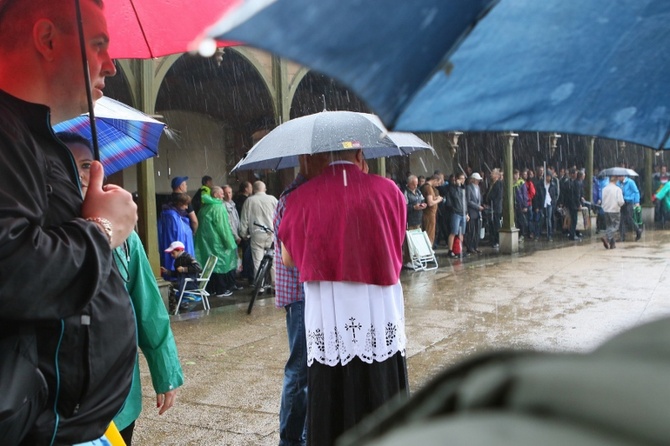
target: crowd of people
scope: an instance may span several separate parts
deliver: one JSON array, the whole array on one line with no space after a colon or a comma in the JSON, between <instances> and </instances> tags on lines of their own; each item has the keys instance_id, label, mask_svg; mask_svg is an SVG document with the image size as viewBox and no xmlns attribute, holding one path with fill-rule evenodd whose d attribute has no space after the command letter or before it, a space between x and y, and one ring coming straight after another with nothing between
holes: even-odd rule
<instances>
[{"instance_id":1,"label":"crowd of people","mask_svg":"<svg viewBox=\"0 0 670 446\"><path fill-rule=\"evenodd\" d=\"M164 278L174 283L171 301L177 302L185 278L196 279L209 257L213 255L218 258L206 289L215 297L230 297L234 291L243 289L237 279L245 279L251 284L265 251L272 243L272 234L265 229L272 227L272 219L277 199L266 193L266 186L261 180L252 184L246 181L241 184L238 193L234 195L231 185L215 186L211 176L205 175L201 181L202 185L192 197L188 194L187 176L173 177L171 184L173 191L169 201L162 207L158 223L159 245L161 255L161 270ZM176 261L184 253L198 266L180 271ZM198 283L194 280L188 283L186 289L196 287ZM185 300L186 306L191 303Z\"/></svg>"},{"instance_id":2,"label":"crowd of people","mask_svg":"<svg viewBox=\"0 0 670 446\"><path fill-rule=\"evenodd\" d=\"M127 444L131 443L134 424L141 410L138 346L147 358L160 414L172 407L183 377L167 315L146 255L136 232L137 208L129 192L104 182L104 167L93 158L88 141L54 134L51 126L88 111L73 3L63 0L5 3L0 8L0 161L0 203L2 223L0 234L0 308L3 320L0 335L0 438L3 445L91 444L118 426ZM193 200L188 194L187 177L173 177L171 199L161 212L159 226L162 271L168 279L198 275L206 258L215 254L219 259L210 284L212 294L225 298L238 288L238 275L251 280L265 251L274 243L280 270L276 304L286 310L290 355L286 365L280 415L280 444L332 445L340 435L395 396L408 394L403 291L399 280L405 229L421 226L434 244L444 241L454 257L461 242L470 253L478 253L479 228L488 212L493 246L497 246L502 212L503 172L493 168L484 184L484 175L470 171L450 176L448 184L439 172L425 179L409 176L404 194L389 181L369 173L361 149L301 157L301 173L278 200L267 193L263 181L243 182L235 197L231 185L216 186L207 175ZM576 240L576 212L584 202L580 174L573 168L558 177L550 167L546 170L514 172L518 225L528 238L551 237L553 222L560 214L569 236ZM94 100L101 98L105 77L115 75L102 3L98 0L81 1L85 51ZM613 248L617 206L623 219L641 237L635 218L640 199L637 187L630 178L620 177L601 190L608 230L604 247ZM658 201L669 202L667 176L659 175Z\"/></svg>"},{"instance_id":3,"label":"crowd of people","mask_svg":"<svg viewBox=\"0 0 670 446\"><path fill-rule=\"evenodd\" d=\"M446 178L440 170L427 177L408 174L405 184L398 184L405 197L408 218L407 229L423 229L434 249L444 245L448 250L447 256L454 258L481 253L480 242L486 237L492 248L498 249L500 241L499 234L502 224L504 184L504 172L498 168L491 169L487 176L482 172L473 172L469 166L465 171L450 175ZM605 215L602 204L602 191L611 178L598 175L599 170L595 168L593 179L593 201L586 198L584 185L585 171L574 167L557 169L552 166L541 166L536 169L515 169L512 174L514 225L520 232L519 241L544 239L552 241L556 233L574 241L582 240L583 235L577 228L580 217L584 220L583 227L590 227L590 211L597 215L596 233L606 230ZM639 186L631 176L617 176L615 183L622 191L625 198L620 210L619 240L624 241L628 231L634 231L636 241L641 238L642 230ZM654 198L658 203L658 215L663 216L664 209L670 209L670 188L664 188L668 182L667 169L662 165L654 176ZM403 261L408 268L413 267L405 248Z\"/></svg>"}]
</instances>

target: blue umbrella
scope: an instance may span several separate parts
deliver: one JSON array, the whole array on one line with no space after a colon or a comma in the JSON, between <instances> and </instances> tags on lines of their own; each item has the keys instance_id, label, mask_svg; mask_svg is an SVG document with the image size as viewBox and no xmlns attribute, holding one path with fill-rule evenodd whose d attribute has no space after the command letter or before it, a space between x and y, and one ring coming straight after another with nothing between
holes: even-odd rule
<instances>
[{"instance_id":1,"label":"blue umbrella","mask_svg":"<svg viewBox=\"0 0 670 446\"><path fill-rule=\"evenodd\" d=\"M435 154L435 149L412 133L388 132L378 117L370 114L345 111L324 111L287 121L270 132L251 148L232 171L263 169L276 170L298 166L298 155L319 153L343 150L362 149L364 156L368 159L409 154L422 150L428 150Z\"/></svg>"},{"instance_id":2,"label":"blue umbrella","mask_svg":"<svg viewBox=\"0 0 670 446\"><path fill-rule=\"evenodd\" d=\"M365 0L249 0L230 10L219 23L208 30L210 36L223 41L224 36L286 57L344 82L370 105L386 124L393 124L400 111L429 78L431 74L449 54L453 46L497 0Z\"/></svg>"},{"instance_id":3,"label":"blue umbrella","mask_svg":"<svg viewBox=\"0 0 670 446\"><path fill-rule=\"evenodd\" d=\"M670 91L667 87L670 60L662 55L670 45L670 2L659 0L592 0L579 2L562 0L502 0L498 2L435 0L409 2L402 0L384 2L349 0L278 0L249 16L231 15L209 31L213 37L236 40L274 52L333 77L352 88L393 129L416 131L468 130L473 131L557 131L617 139L657 148L670 148Z\"/></svg>"},{"instance_id":4,"label":"blue umbrella","mask_svg":"<svg viewBox=\"0 0 670 446\"><path fill-rule=\"evenodd\" d=\"M137 110L122 103L109 98L104 97L97 101L94 111L98 136L100 155L106 175L109 175L145 160L158 154L158 143L166 125ZM54 125L54 132L66 131L80 134L86 138L91 139L91 130L88 114Z\"/></svg>"}]
</instances>

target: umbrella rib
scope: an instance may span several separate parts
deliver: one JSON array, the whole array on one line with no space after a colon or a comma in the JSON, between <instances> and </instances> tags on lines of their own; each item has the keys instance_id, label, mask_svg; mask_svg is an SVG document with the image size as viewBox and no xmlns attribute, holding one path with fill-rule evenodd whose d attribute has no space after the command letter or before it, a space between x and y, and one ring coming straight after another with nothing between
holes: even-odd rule
<instances>
[{"instance_id":1,"label":"umbrella rib","mask_svg":"<svg viewBox=\"0 0 670 446\"><path fill-rule=\"evenodd\" d=\"M134 0L129 0L129 2L137 19L137 22L140 30L151 58L155 58L152 49L150 45L142 23L139 19L139 16L136 9Z\"/></svg>"}]
</instances>

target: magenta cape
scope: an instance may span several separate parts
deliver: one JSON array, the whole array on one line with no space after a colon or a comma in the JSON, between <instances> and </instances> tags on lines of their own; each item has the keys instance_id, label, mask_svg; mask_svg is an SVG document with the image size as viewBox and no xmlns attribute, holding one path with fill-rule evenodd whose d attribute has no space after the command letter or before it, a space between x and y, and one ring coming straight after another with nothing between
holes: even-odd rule
<instances>
[{"instance_id":1,"label":"magenta cape","mask_svg":"<svg viewBox=\"0 0 670 446\"><path fill-rule=\"evenodd\" d=\"M406 217L406 207L403 195L394 183L376 175L363 174L354 164L336 164L327 167L321 175L307 182L293 192L286 201L286 209L278 237L291 255L299 271L301 281L348 281L385 286L397 284L402 264L402 245L405 233Z\"/></svg>"}]
</instances>

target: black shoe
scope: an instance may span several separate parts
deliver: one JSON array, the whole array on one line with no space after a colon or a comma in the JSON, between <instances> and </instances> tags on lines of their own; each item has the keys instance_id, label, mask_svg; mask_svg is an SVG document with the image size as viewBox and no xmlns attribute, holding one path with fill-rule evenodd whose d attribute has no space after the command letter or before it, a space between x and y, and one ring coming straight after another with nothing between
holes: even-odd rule
<instances>
[{"instance_id":1,"label":"black shoe","mask_svg":"<svg viewBox=\"0 0 670 446\"><path fill-rule=\"evenodd\" d=\"M604 237L602 237L601 240L605 248L606 249L610 249L610 245L606 238Z\"/></svg>"},{"instance_id":2,"label":"black shoe","mask_svg":"<svg viewBox=\"0 0 670 446\"><path fill-rule=\"evenodd\" d=\"M636 232L636 236L635 241L639 241L641 237L642 233L642 230L640 229L639 228Z\"/></svg>"},{"instance_id":3,"label":"black shoe","mask_svg":"<svg viewBox=\"0 0 670 446\"><path fill-rule=\"evenodd\" d=\"M457 256L453 251L449 251L448 256L450 258L458 258L458 254Z\"/></svg>"}]
</instances>

